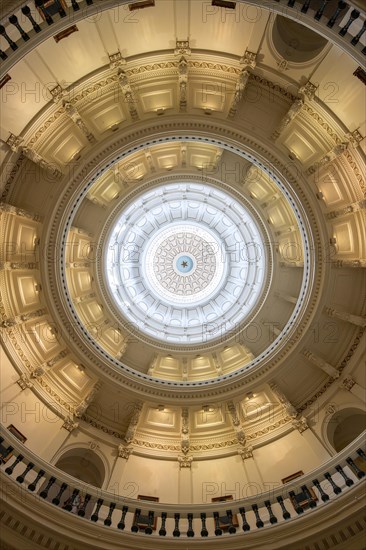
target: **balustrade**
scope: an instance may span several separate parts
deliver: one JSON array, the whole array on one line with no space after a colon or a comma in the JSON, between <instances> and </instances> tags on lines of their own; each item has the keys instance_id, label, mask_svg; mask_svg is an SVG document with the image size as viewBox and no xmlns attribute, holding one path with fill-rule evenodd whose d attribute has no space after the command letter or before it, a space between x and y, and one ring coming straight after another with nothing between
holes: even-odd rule
<instances>
[{"instance_id":1,"label":"balustrade","mask_svg":"<svg viewBox=\"0 0 366 550\"><path fill-rule=\"evenodd\" d=\"M42 460L21 443L9 432L1 426L0 451L1 469L16 484L23 485L35 498L40 497L47 503L59 508L62 513L72 513L82 521L98 522L112 529L124 530L126 526L134 533L140 536L151 535L155 537L171 536L193 538L198 531L201 537L236 536L252 530L272 527L291 518L299 520L312 509L327 505L346 491L350 491L364 481L366 466L366 455L361 446L363 440L361 436L347 448L317 469L271 491L257 496L231 502L231 508L227 510L227 501L203 504L166 504L120 497L93 487L74 478ZM237 530L239 513L242 519L242 530ZM157 521L161 523L158 531Z\"/></svg>"}]
</instances>

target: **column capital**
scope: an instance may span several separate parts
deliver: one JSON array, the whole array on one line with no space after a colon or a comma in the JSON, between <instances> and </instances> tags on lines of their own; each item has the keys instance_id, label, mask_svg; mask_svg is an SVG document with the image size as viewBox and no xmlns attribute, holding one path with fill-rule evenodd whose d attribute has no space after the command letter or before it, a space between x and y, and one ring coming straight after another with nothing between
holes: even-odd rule
<instances>
[{"instance_id":1,"label":"column capital","mask_svg":"<svg viewBox=\"0 0 366 550\"><path fill-rule=\"evenodd\" d=\"M191 55L191 51L189 41L189 39L185 40L176 40L176 46L174 51L174 55L176 56L180 56Z\"/></svg>"},{"instance_id":2,"label":"column capital","mask_svg":"<svg viewBox=\"0 0 366 550\"><path fill-rule=\"evenodd\" d=\"M253 69L256 67L257 59L257 54L248 50L246 50L243 55L240 59L240 64L246 66L244 67L249 67Z\"/></svg>"},{"instance_id":3,"label":"column capital","mask_svg":"<svg viewBox=\"0 0 366 550\"><path fill-rule=\"evenodd\" d=\"M351 391L356 382L352 377L348 376L346 376L340 383L340 387L345 390L350 391Z\"/></svg>"},{"instance_id":4,"label":"column capital","mask_svg":"<svg viewBox=\"0 0 366 550\"><path fill-rule=\"evenodd\" d=\"M123 444L120 444L118 447L118 457L123 459L128 460L130 455L133 451L133 447L129 447Z\"/></svg>"},{"instance_id":5,"label":"column capital","mask_svg":"<svg viewBox=\"0 0 366 550\"><path fill-rule=\"evenodd\" d=\"M71 433L73 430L77 429L79 425L78 422L75 422L74 419L69 416L64 418L64 422L62 426L62 428L64 428Z\"/></svg>"},{"instance_id":6,"label":"column capital","mask_svg":"<svg viewBox=\"0 0 366 550\"><path fill-rule=\"evenodd\" d=\"M23 373L17 381L16 381L22 390L22 391L28 388L32 388L33 386L33 384L30 380L27 374Z\"/></svg>"},{"instance_id":7,"label":"column capital","mask_svg":"<svg viewBox=\"0 0 366 550\"><path fill-rule=\"evenodd\" d=\"M241 457L243 461L250 458L253 458L253 446L247 446L241 449L238 449L238 453Z\"/></svg>"},{"instance_id":8,"label":"column capital","mask_svg":"<svg viewBox=\"0 0 366 550\"><path fill-rule=\"evenodd\" d=\"M191 455L179 455L178 458L179 465L180 469L184 468L188 468L191 469L191 467L193 460L193 456Z\"/></svg>"}]
</instances>

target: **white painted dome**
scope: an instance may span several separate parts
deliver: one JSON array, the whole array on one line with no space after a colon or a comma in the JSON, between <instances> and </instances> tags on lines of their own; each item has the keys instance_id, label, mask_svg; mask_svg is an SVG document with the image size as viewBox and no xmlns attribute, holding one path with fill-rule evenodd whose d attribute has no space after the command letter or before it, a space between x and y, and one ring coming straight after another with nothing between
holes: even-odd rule
<instances>
[{"instance_id":1,"label":"white painted dome","mask_svg":"<svg viewBox=\"0 0 366 550\"><path fill-rule=\"evenodd\" d=\"M203 342L223 336L246 318L257 302L263 288L266 266L266 254L261 233L250 212L232 196L210 185L194 183L174 183L158 187L141 195L122 211L108 238L106 257L107 278L110 291L121 313L138 329L149 336L172 343L189 344Z\"/></svg>"}]
</instances>

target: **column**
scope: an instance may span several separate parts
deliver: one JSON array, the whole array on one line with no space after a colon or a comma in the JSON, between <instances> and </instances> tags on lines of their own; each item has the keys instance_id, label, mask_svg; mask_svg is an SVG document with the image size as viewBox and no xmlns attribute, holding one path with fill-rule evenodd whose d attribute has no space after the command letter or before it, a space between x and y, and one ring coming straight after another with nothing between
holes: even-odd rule
<instances>
[{"instance_id":1,"label":"column","mask_svg":"<svg viewBox=\"0 0 366 550\"><path fill-rule=\"evenodd\" d=\"M256 65L256 54L250 51L246 51L243 56L240 60L240 64L242 65L242 69L237 82L235 91L231 105L229 111L228 117L233 118L236 114L238 106L243 96L246 87L251 73L248 68L254 69Z\"/></svg>"},{"instance_id":2,"label":"column","mask_svg":"<svg viewBox=\"0 0 366 550\"><path fill-rule=\"evenodd\" d=\"M365 402L366 394L366 390L360 385L350 376L346 376L340 383L340 388L344 390L348 391L354 395L358 398L364 403Z\"/></svg>"},{"instance_id":3,"label":"column","mask_svg":"<svg viewBox=\"0 0 366 550\"><path fill-rule=\"evenodd\" d=\"M318 368L319 368L324 372L334 379L338 378L340 374L338 370L330 364L315 354L310 351L306 349L303 352L303 354L309 361L311 363Z\"/></svg>"},{"instance_id":4,"label":"column","mask_svg":"<svg viewBox=\"0 0 366 550\"><path fill-rule=\"evenodd\" d=\"M128 427L124 438L126 443L129 444L133 441L139 420L141 415L142 407L142 403L140 402L136 402L134 406L134 410Z\"/></svg>"},{"instance_id":5,"label":"column","mask_svg":"<svg viewBox=\"0 0 366 550\"><path fill-rule=\"evenodd\" d=\"M189 412L188 408L182 408L181 413L181 451L182 451L184 455L188 454L190 446L189 427Z\"/></svg>"},{"instance_id":6,"label":"column","mask_svg":"<svg viewBox=\"0 0 366 550\"><path fill-rule=\"evenodd\" d=\"M281 292L275 292L274 294L276 297L281 299L287 302L292 304L296 304L297 302L297 298L288 294Z\"/></svg>"},{"instance_id":7,"label":"column","mask_svg":"<svg viewBox=\"0 0 366 550\"><path fill-rule=\"evenodd\" d=\"M279 125L276 129L271 136L272 140L277 140L278 138L291 121L299 114L303 107L305 103L305 99L311 100L314 98L317 86L308 81L304 86L300 87L298 91L299 97L293 102L285 116L281 120Z\"/></svg>"},{"instance_id":8,"label":"column","mask_svg":"<svg viewBox=\"0 0 366 550\"><path fill-rule=\"evenodd\" d=\"M301 434L309 428L306 418L300 414L288 399L279 387L274 383L270 383L269 386L272 391L278 399L283 406L288 416L292 419L291 422L294 428L298 430Z\"/></svg>"},{"instance_id":9,"label":"column","mask_svg":"<svg viewBox=\"0 0 366 550\"><path fill-rule=\"evenodd\" d=\"M244 493L242 490L242 496L244 497L257 496L258 492L258 485L260 485L262 491L265 489L264 482L260 471L256 463L255 458L253 454L253 447L249 446L248 445L247 449L240 450L239 448L238 453L242 457L243 463L243 467L245 474L247 482L247 486Z\"/></svg>"},{"instance_id":10,"label":"column","mask_svg":"<svg viewBox=\"0 0 366 550\"><path fill-rule=\"evenodd\" d=\"M191 503L193 495L193 483L191 466L193 461L193 457L188 454L186 455L178 455L179 471L178 476L179 480L178 495L180 503Z\"/></svg>"},{"instance_id":11,"label":"column","mask_svg":"<svg viewBox=\"0 0 366 550\"><path fill-rule=\"evenodd\" d=\"M236 407L232 400L227 403L227 408L229 412L231 420L235 433L237 439L239 444L243 447L244 452L246 448L249 455L252 451L246 447L246 438L244 428L241 422L237 413Z\"/></svg>"},{"instance_id":12,"label":"column","mask_svg":"<svg viewBox=\"0 0 366 550\"><path fill-rule=\"evenodd\" d=\"M310 166L305 172L306 175L311 175L315 173L317 169L321 168L334 160L346 151L348 147L348 142L344 141L336 145L325 155L317 162Z\"/></svg>"},{"instance_id":13,"label":"column","mask_svg":"<svg viewBox=\"0 0 366 550\"><path fill-rule=\"evenodd\" d=\"M326 218L330 220L348 215L349 213L353 213L366 209L366 200L362 200L348 205L344 208L326 213Z\"/></svg>"},{"instance_id":14,"label":"column","mask_svg":"<svg viewBox=\"0 0 366 550\"><path fill-rule=\"evenodd\" d=\"M187 106L187 97L188 75L188 64L187 57L191 55L191 51L189 43L189 40L176 40L176 47L174 51L175 56L179 57L178 66L178 74L179 96L179 108L180 112L186 112Z\"/></svg>"},{"instance_id":15,"label":"column","mask_svg":"<svg viewBox=\"0 0 366 550\"><path fill-rule=\"evenodd\" d=\"M24 139L11 133L10 134L6 142L10 146L11 150L17 153L20 152L26 157L34 163L50 173L53 176L57 178L61 178L63 174L55 164L52 164L45 160L44 158L31 148L26 146L20 145Z\"/></svg>"},{"instance_id":16,"label":"column","mask_svg":"<svg viewBox=\"0 0 366 550\"><path fill-rule=\"evenodd\" d=\"M50 371L55 364L60 361L68 355L68 350L64 349L56 355L50 360L43 364L35 368L31 371L31 378L37 378L37 379L44 375L46 372Z\"/></svg>"},{"instance_id":17,"label":"column","mask_svg":"<svg viewBox=\"0 0 366 550\"><path fill-rule=\"evenodd\" d=\"M331 261L331 264L332 268L366 268L366 259L357 259L355 260L335 260Z\"/></svg>"},{"instance_id":18,"label":"column","mask_svg":"<svg viewBox=\"0 0 366 550\"><path fill-rule=\"evenodd\" d=\"M13 327L17 325L20 325L30 320L38 318L43 317L47 312L46 308L42 308L26 314L18 315L12 318L9 318L1 322L0 327L5 328L9 328Z\"/></svg>"},{"instance_id":19,"label":"column","mask_svg":"<svg viewBox=\"0 0 366 550\"><path fill-rule=\"evenodd\" d=\"M117 454L106 489L108 491L118 495L122 493L121 481L129 458L133 451L132 447L129 447L121 443L117 448Z\"/></svg>"},{"instance_id":20,"label":"column","mask_svg":"<svg viewBox=\"0 0 366 550\"><path fill-rule=\"evenodd\" d=\"M97 381L89 392L79 404L75 406L74 410L74 414L76 418L81 418L86 411L89 406L95 398L100 390L103 384L99 381Z\"/></svg>"},{"instance_id":21,"label":"column","mask_svg":"<svg viewBox=\"0 0 366 550\"><path fill-rule=\"evenodd\" d=\"M9 204L2 202L4 203L0 203L0 213L2 212L7 213L18 216L19 217L25 218L38 222L40 222L44 219L38 213L30 212L24 209Z\"/></svg>"},{"instance_id":22,"label":"column","mask_svg":"<svg viewBox=\"0 0 366 550\"><path fill-rule=\"evenodd\" d=\"M366 317L352 314L348 312L336 310L335 308L325 307L324 311L328 316L332 318L336 318L349 323L362 327L366 327Z\"/></svg>"},{"instance_id":23,"label":"column","mask_svg":"<svg viewBox=\"0 0 366 550\"><path fill-rule=\"evenodd\" d=\"M49 90L53 98L53 100L56 105L59 104L70 119L81 131L90 143L92 143L96 141L95 137L82 119L76 107L67 98L68 94L59 84L57 86Z\"/></svg>"}]
</instances>

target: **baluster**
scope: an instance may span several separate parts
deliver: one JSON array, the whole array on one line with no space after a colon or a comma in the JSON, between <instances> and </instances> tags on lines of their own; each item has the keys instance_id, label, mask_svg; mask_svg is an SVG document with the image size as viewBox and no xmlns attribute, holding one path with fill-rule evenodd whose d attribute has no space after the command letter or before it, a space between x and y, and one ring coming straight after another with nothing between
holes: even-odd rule
<instances>
[{"instance_id":1,"label":"baluster","mask_svg":"<svg viewBox=\"0 0 366 550\"><path fill-rule=\"evenodd\" d=\"M353 485L354 483L354 481L350 478L349 478L340 465L336 465L335 468L341 475L345 481L346 485L349 487Z\"/></svg>"},{"instance_id":2,"label":"baluster","mask_svg":"<svg viewBox=\"0 0 366 550\"><path fill-rule=\"evenodd\" d=\"M53 19L46 10L44 6L44 0L35 0L35 4L37 8L39 8L47 23L49 25L53 24Z\"/></svg>"},{"instance_id":3,"label":"baluster","mask_svg":"<svg viewBox=\"0 0 366 550\"><path fill-rule=\"evenodd\" d=\"M305 0L305 1L301 9L302 14L303 13L307 13L308 10L310 6L310 1L312 0Z\"/></svg>"},{"instance_id":4,"label":"baluster","mask_svg":"<svg viewBox=\"0 0 366 550\"><path fill-rule=\"evenodd\" d=\"M278 522L278 521L272 510L271 504L269 500L266 500L264 503L269 513L269 519L271 524L274 524Z\"/></svg>"},{"instance_id":5,"label":"baluster","mask_svg":"<svg viewBox=\"0 0 366 550\"><path fill-rule=\"evenodd\" d=\"M283 519L285 519L286 520L291 518L291 514L288 511L285 506L282 496L277 496L277 500L281 507L281 509L283 513Z\"/></svg>"},{"instance_id":6,"label":"baluster","mask_svg":"<svg viewBox=\"0 0 366 550\"><path fill-rule=\"evenodd\" d=\"M17 476L16 481L21 484L23 483L25 478L29 471L33 469L34 467L34 465L31 461L27 466L23 473L22 474Z\"/></svg>"},{"instance_id":7,"label":"baluster","mask_svg":"<svg viewBox=\"0 0 366 550\"><path fill-rule=\"evenodd\" d=\"M112 503L114 502L110 503L109 511L108 515L104 521L104 525L109 526L112 524L112 515L114 510L116 506L116 503Z\"/></svg>"},{"instance_id":8,"label":"baluster","mask_svg":"<svg viewBox=\"0 0 366 550\"><path fill-rule=\"evenodd\" d=\"M355 37L351 40L351 44L355 46L359 41L362 35L366 30L366 20L365 20L362 27Z\"/></svg>"},{"instance_id":9,"label":"baluster","mask_svg":"<svg viewBox=\"0 0 366 550\"><path fill-rule=\"evenodd\" d=\"M11 466L6 468L5 471L8 475L12 475L13 471L17 465L21 462L22 462L23 458L24 458L23 455L19 454L18 456Z\"/></svg>"},{"instance_id":10,"label":"baluster","mask_svg":"<svg viewBox=\"0 0 366 550\"><path fill-rule=\"evenodd\" d=\"M86 0L86 4L88 5L92 5L93 4L93 0Z\"/></svg>"},{"instance_id":11,"label":"baluster","mask_svg":"<svg viewBox=\"0 0 366 550\"><path fill-rule=\"evenodd\" d=\"M59 505L61 497L64 492L68 486L66 483L62 483L61 487L57 495L52 499L52 503L55 505Z\"/></svg>"},{"instance_id":12,"label":"baluster","mask_svg":"<svg viewBox=\"0 0 366 550\"><path fill-rule=\"evenodd\" d=\"M220 521L219 514L218 512L214 512L213 517L214 515L215 531L214 530L215 534L217 536L223 535L221 534L223 533L220 527Z\"/></svg>"},{"instance_id":13,"label":"baluster","mask_svg":"<svg viewBox=\"0 0 366 550\"><path fill-rule=\"evenodd\" d=\"M361 53L364 55L366 55L366 46L362 49Z\"/></svg>"},{"instance_id":14,"label":"baluster","mask_svg":"<svg viewBox=\"0 0 366 550\"><path fill-rule=\"evenodd\" d=\"M41 31L41 27L39 25L34 19L31 13L31 12L30 8L26 5L21 8L21 12L28 18L32 25L35 32L38 33Z\"/></svg>"},{"instance_id":15,"label":"baluster","mask_svg":"<svg viewBox=\"0 0 366 550\"><path fill-rule=\"evenodd\" d=\"M68 505L67 503L64 507L65 510L70 511L72 510L74 498L80 493L79 489L74 489L70 498L69 500L68 498Z\"/></svg>"},{"instance_id":16,"label":"baluster","mask_svg":"<svg viewBox=\"0 0 366 550\"><path fill-rule=\"evenodd\" d=\"M21 36L24 41L28 41L30 38L29 36L23 29L20 25L18 21L18 19L14 14L9 17L9 22L16 27L19 32Z\"/></svg>"},{"instance_id":17,"label":"baluster","mask_svg":"<svg viewBox=\"0 0 366 550\"><path fill-rule=\"evenodd\" d=\"M308 500L308 503L310 508L314 508L317 506L316 501L315 501L306 485L304 485L300 487Z\"/></svg>"},{"instance_id":18,"label":"baluster","mask_svg":"<svg viewBox=\"0 0 366 550\"><path fill-rule=\"evenodd\" d=\"M166 525L167 514L164 512L162 512L161 515L161 526L159 532L159 536L166 536L166 530L165 523Z\"/></svg>"},{"instance_id":19,"label":"baluster","mask_svg":"<svg viewBox=\"0 0 366 550\"><path fill-rule=\"evenodd\" d=\"M322 15L323 15L324 10L329 0L323 0L321 5L314 16L315 21L316 20L320 20Z\"/></svg>"},{"instance_id":20,"label":"baluster","mask_svg":"<svg viewBox=\"0 0 366 550\"><path fill-rule=\"evenodd\" d=\"M329 481L333 489L333 491L335 494L339 494L342 492L341 488L336 485L331 476L328 472L324 474L325 478Z\"/></svg>"},{"instance_id":21,"label":"baluster","mask_svg":"<svg viewBox=\"0 0 366 550\"><path fill-rule=\"evenodd\" d=\"M46 485L45 489L40 492L40 497L46 499L48 495L48 493L53 484L56 482L56 478L55 477L51 477L48 482L47 487Z\"/></svg>"},{"instance_id":22,"label":"baluster","mask_svg":"<svg viewBox=\"0 0 366 550\"><path fill-rule=\"evenodd\" d=\"M252 507L253 510L256 517L256 524L257 528L261 528L264 527L264 524L260 517L257 504L253 504Z\"/></svg>"},{"instance_id":23,"label":"baluster","mask_svg":"<svg viewBox=\"0 0 366 550\"><path fill-rule=\"evenodd\" d=\"M96 507L90 519L94 522L97 522L99 518L99 512L101 507L103 503L103 499L99 498L97 501Z\"/></svg>"},{"instance_id":24,"label":"baluster","mask_svg":"<svg viewBox=\"0 0 366 550\"><path fill-rule=\"evenodd\" d=\"M314 485L318 490L321 496L321 500L324 502L328 501L330 497L329 496L323 489L317 479L316 479L311 482L314 484Z\"/></svg>"},{"instance_id":25,"label":"baluster","mask_svg":"<svg viewBox=\"0 0 366 550\"><path fill-rule=\"evenodd\" d=\"M175 525L173 533L174 538L175 537L179 537L180 535L179 525L180 515L179 513L175 513L174 515Z\"/></svg>"},{"instance_id":26,"label":"baluster","mask_svg":"<svg viewBox=\"0 0 366 550\"><path fill-rule=\"evenodd\" d=\"M118 529L123 530L125 527L125 519L128 509L128 507L123 505L121 518L117 526Z\"/></svg>"},{"instance_id":27,"label":"baluster","mask_svg":"<svg viewBox=\"0 0 366 550\"><path fill-rule=\"evenodd\" d=\"M295 3L296 0L288 0L287 6L288 5L290 7L294 7Z\"/></svg>"},{"instance_id":28,"label":"baluster","mask_svg":"<svg viewBox=\"0 0 366 550\"><path fill-rule=\"evenodd\" d=\"M359 17L360 13L358 10L354 9L353 9L350 15L349 19L345 25L343 26L339 32L339 35L344 36L345 36L350 26L353 22L355 20Z\"/></svg>"},{"instance_id":29,"label":"baluster","mask_svg":"<svg viewBox=\"0 0 366 550\"><path fill-rule=\"evenodd\" d=\"M4 442L4 438L0 436L0 445Z\"/></svg>"},{"instance_id":30,"label":"baluster","mask_svg":"<svg viewBox=\"0 0 366 550\"><path fill-rule=\"evenodd\" d=\"M193 514L191 513L190 512L187 516L188 520L188 524L187 537L194 537L195 534L193 528Z\"/></svg>"},{"instance_id":31,"label":"baluster","mask_svg":"<svg viewBox=\"0 0 366 550\"><path fill-rule=\"evenodd\" d=\"M2 35L6 40L9 44L11 49L14 51L18 49L18 47L8 35L6 32L5 27L2 25L0 25L0 35Z\"/></svg>"},{"instance_id":32,"label":"baluster","mask_svg":"<svg viewBox=\"0 0 366 550\"><path fill-rule=\"evenodd\" d=\"M80 6L78 4L76 0L71 0L72 7L74 11L78 11L80 10Z\"/></svg>"},{"instance_id":33,"label":"baluster","mask_svg":"<svg viewBox=\"0 0 366 550\"><path fill-rule=\"evenodd\" d=\"M148 514L148 523L146 528L145 529L145 534L152 534L153 529L152 528L153 523L154 519L154 511L149 511Z\"/></svg>"},{"instance_id":34,"label":"baluster","mask_svg":"<svg viewBox=\"0 0 366 550\"><path fill-rule=\"evenodd\" d=\"M87 505L89 502L91 498L91 495L87 494L86 493L84 500L84 501L80 509L78 510L77 515L81 517L84 517L85 515Z\"/></svg>"},{"instance_id":35,"label":"baluster","mask_svg":"<svg viewBox=\"0 0 366 550\"><path fill-rule=\"evenodd\" d=\"M290 497L294 508L298 515L302 514L304 512L303 508L299 505L296 499L296 496L294 491L290 491L289 494Z\"/></svg>"},{"instance_id":36,"label":"baluster","mask_svg":"<svg viewBox=\"0 0 366 550\"><path fill-rule=\"evenodd\" d=\"M1 457L0 460L0 464L4 463L5 462L5 458L11 453L12 453L14 449L12 446L8 446L10 447L6 448L6 453L5 457ZM4 54L5 56L4 60L5 59L8 57L6 56L8 55Z\"/></svg>"},{"instance_id":37,"label":"baluster","mask_svg":"<svg viewBox=\"0 0 366 550\"><path fill-rule=\"evenodd\" d=\"M2 60L6 60L8 56L7 55L3 50L0 50L0 57Z\"/></svg>"},{"instance_id":38,"label":"baluster","mask_svg":"<svg viewBox=\"0 0 366 550\"><path fill-rule=\"evenodd\" d=\"M356 453L362 458L364 459L362 460L366 460L366 455L363 451L362 449L357 449Z\"/></svg>"},{"instance_id":39,"label":"baluster","mask_svg":"<svg viewBox=\"0 0 366 550\"><path fill-rule=\"evenodd\" d=\"M362 449L360 448L358 449L356 450L358 451L356 451L359 456L364 460L366 461L366 455Z\"/></svg>"},{"instance_id":40,"label":"baluster","mask_svg":"<svg viewBox=\"0 0 366 550\"><path fill-rule=\"evenodd\" d=\"M201 513L200 515L202 524L201 535L201 537L207 537L208 535L208 531L206 527L206 513Z\"/></svg>"},{"instance_id":41,"label":"baluster","mask_svg":"<svg viewBox=\"0 0 366 550\"><path fill-rule=\"evenodd\" d=\"M250 526L247 521L246 518L245 509L246 508L242 507L240 508L239 509L239 513L241 514L243 522L242 527L243 531L250 531Z\"/></svg>"},{"instance_id":42,"label":"baluster","mask_svg":"<svg viewBox=\"0 0 366 550\"><path fill-rule=\"evenodd\" d=\"M360 479L364 477L365 476L365 472L360 469L355 462L351 459L353 458L347 457L346 460L347 464L353 468L356 473L357 477Z\"/></svg>"},{"instance_id":43,"label":"baluster","mask_svg":"<svg viewBox=\"0 0 366 550\"><path fill-rule=\"evenodd\" d=\"M135 511L133 523L131 529L132 532L138 532L139 528L138 525L138 521L141 514L141 509L136 509Z\"/></svg>"},{"instance_id":44,"label":"baluster","mask_svg":"<svg viewBox=\"0 0 366 550\"><path fill-rule=\"evenodd\" d=\"M28 490L31 490L29 491L34 492L38 483L43 476L45 475L45 471L41 469L38 473L36 477L33 482L28 485Z\"/></svg>"},{"instance_id":45,"label":"baluster","mask_svg":"<svg viewBox=\"0 0 366 550\"><path fill-rule=\"evenodd\" d=\"M347 3L345 1L341 0L338 3L336 11L333 14L327 23L328 28L332 28L334 25L341 11L347 7Z\"/></svg>"},{"instance_id":46,"label":"baluster","mask_svg":"<svg viewBox=\"0 0 366 550\"><path fill-rule=\"evenodd\" d=\"M58 12L61 18L62 18L66 17L66 13L62 5L59 0L54 0L57 7L58 8Z\"/></svg>"},{"instance_id":47,"label":"baluster","mask_svg":"<svg viewBox=\"0 0 366 550\"><path fill-rule=\"evenodd\" d=\"M233 524L233 515L231 510L226 510L226 514L228 518L229 522L228 532L231 534L232 534L236 533L236 529L234 525Z\"/></svg>"}]
</instances>

